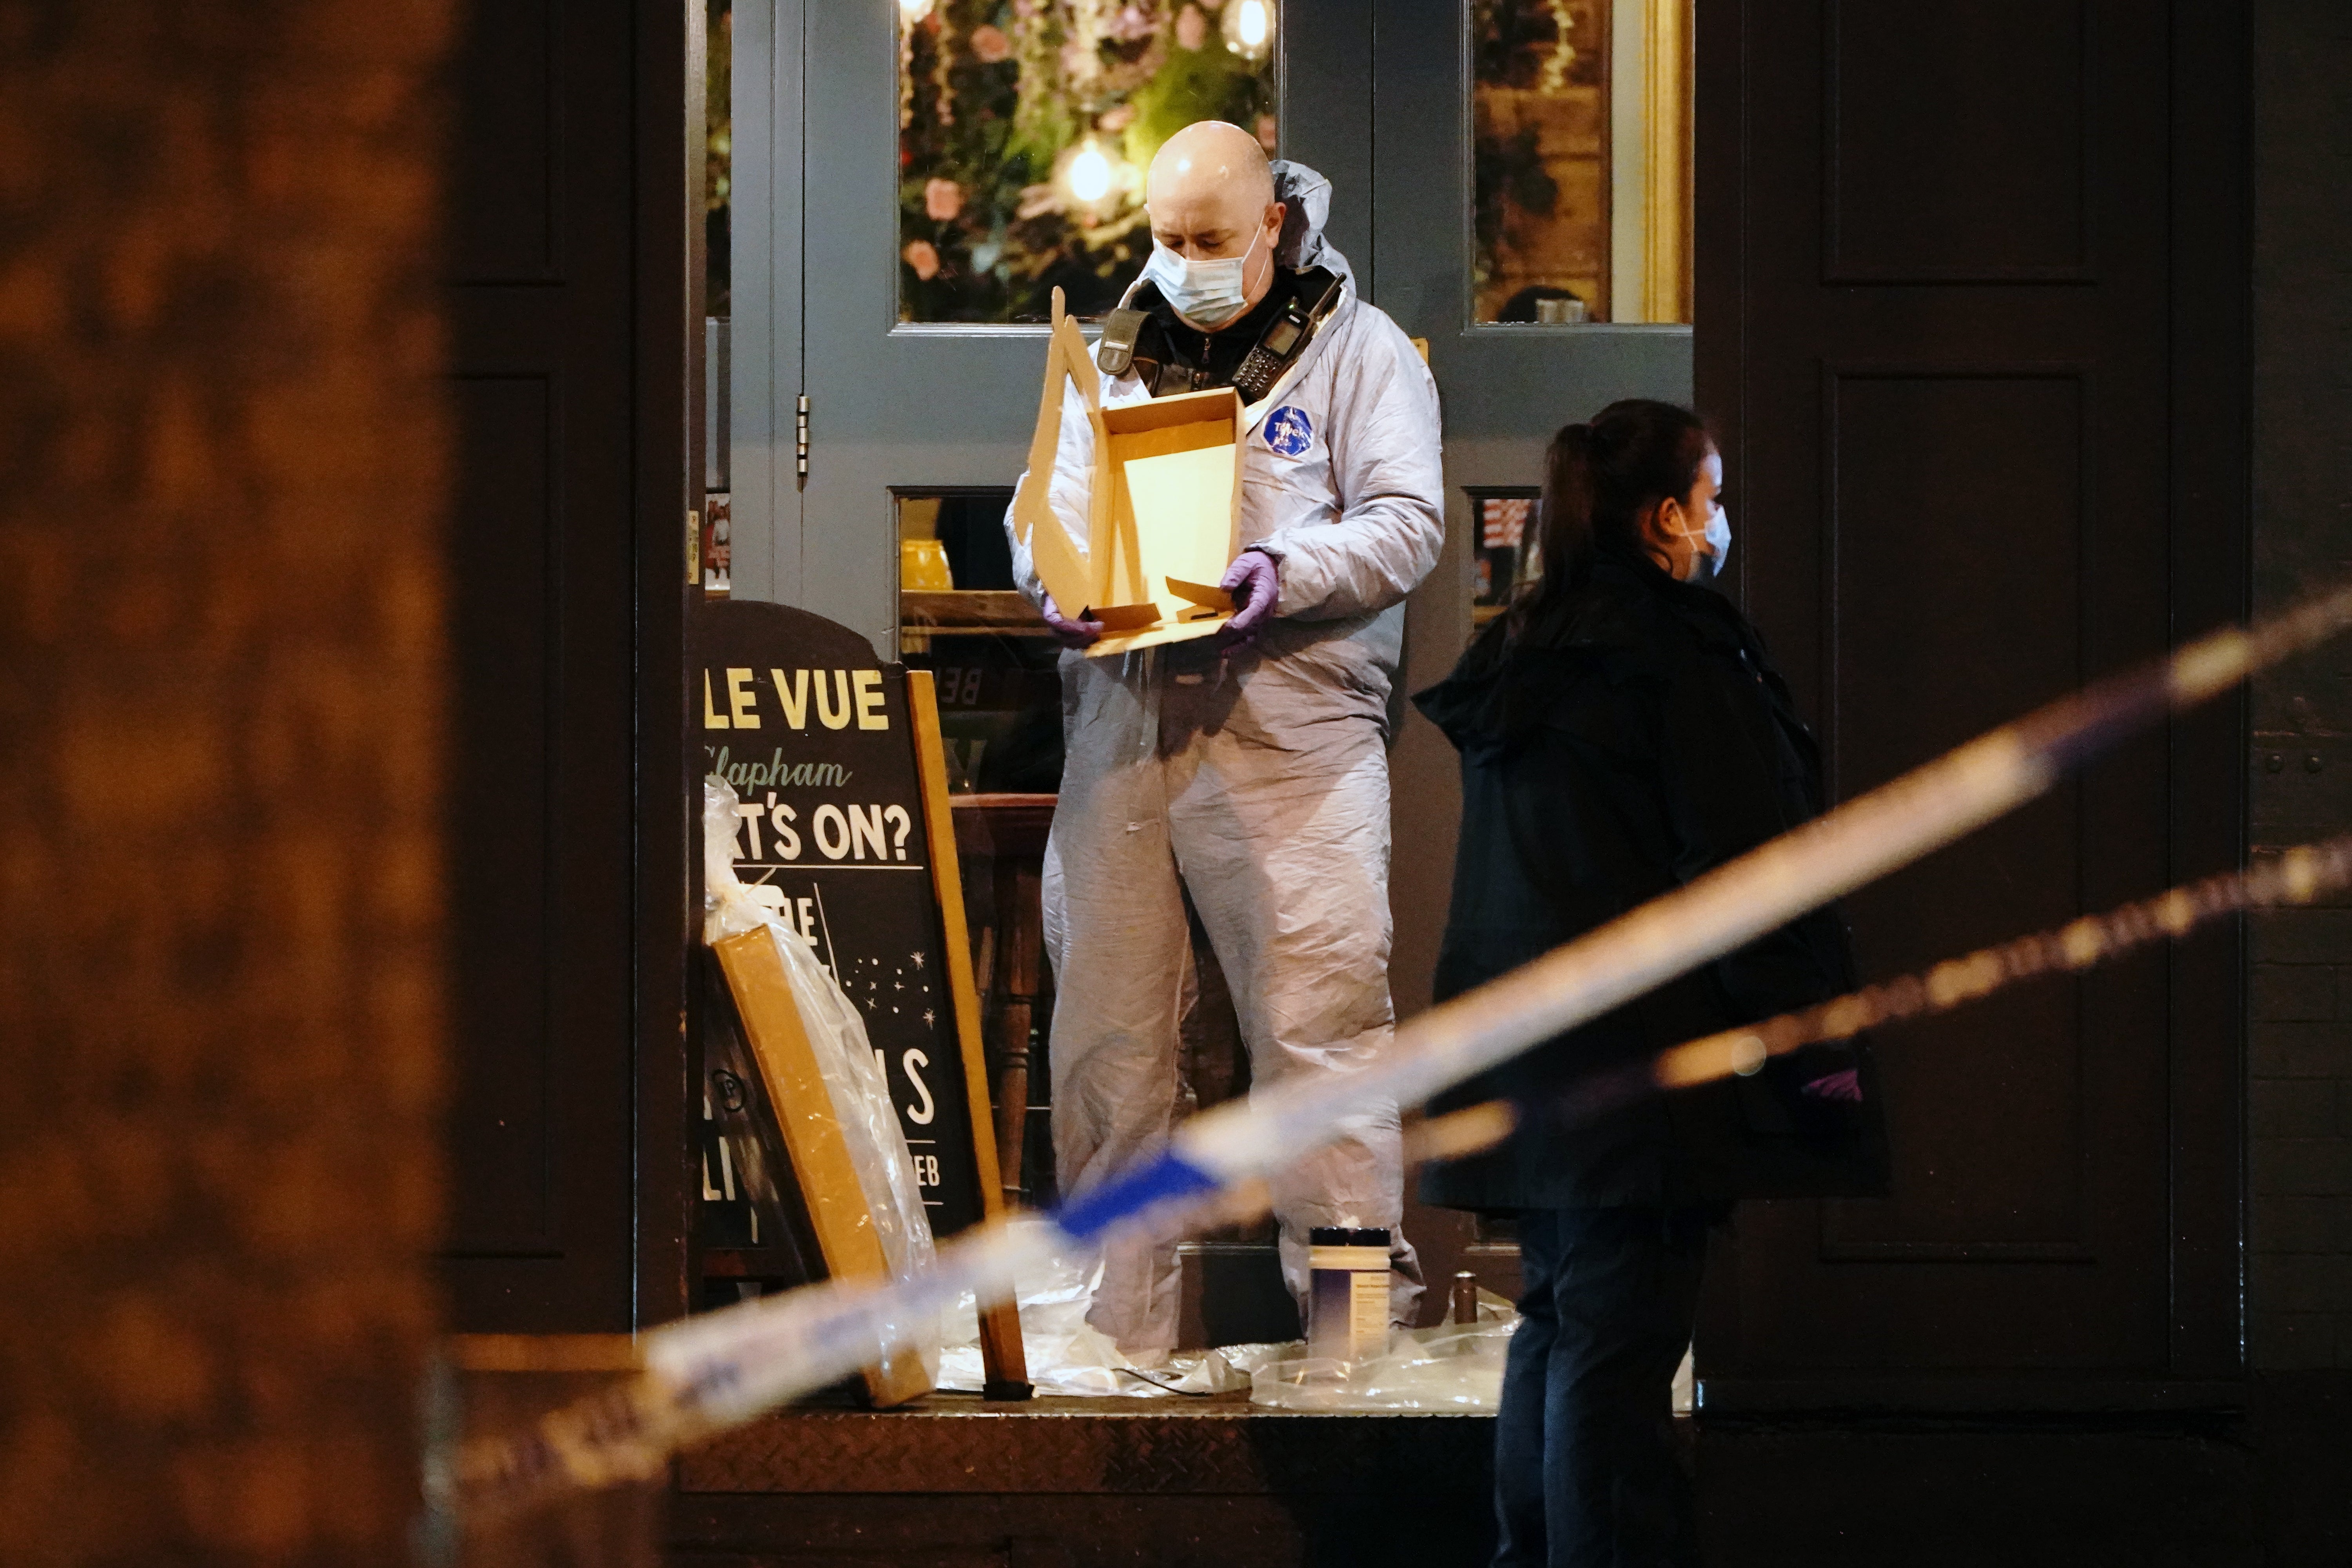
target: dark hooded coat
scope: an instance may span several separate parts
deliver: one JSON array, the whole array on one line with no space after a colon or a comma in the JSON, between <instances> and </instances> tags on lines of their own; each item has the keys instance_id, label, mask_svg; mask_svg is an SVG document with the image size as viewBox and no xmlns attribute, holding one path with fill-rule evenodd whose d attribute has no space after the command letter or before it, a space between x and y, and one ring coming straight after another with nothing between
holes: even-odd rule
<instances>
[{"instance_id":1,"label":"dark hooded coat","mask_svg":"<svg viewBox=\"0 0 2352 1568\"><path fill-rule=\"evenodd\" d=\"M1822 809L1820 754L1753 626L1719 594L1676 581L1645 559L1602 553L1572 588L1513 635L1507 616L1486 626L1447 679L1414 699L1462 753L1464 816L1449 915L1434 981L1439 1001L1472 988L1690 880L1816 815ZM1769 1061L1759 1074L1593 1110L1584 1090L1601 1076L1672 1045L1825 1000L1854 985L1843 917L1832 907L1811 913L1448 1093L1441 1110L1506 1096L1520 1107L1520 1129L1497 1150L1427 1168L1421 1183L1425 1202L1479 1210L1712 1203L1741 1197L1883 1192L1886 1160L1878 1085L1866 1046L1814 1047ZM1861 1103L1828 1098L1806 1087L1848 1068L1859 1074Z\"/></svg>"}]
</instances>

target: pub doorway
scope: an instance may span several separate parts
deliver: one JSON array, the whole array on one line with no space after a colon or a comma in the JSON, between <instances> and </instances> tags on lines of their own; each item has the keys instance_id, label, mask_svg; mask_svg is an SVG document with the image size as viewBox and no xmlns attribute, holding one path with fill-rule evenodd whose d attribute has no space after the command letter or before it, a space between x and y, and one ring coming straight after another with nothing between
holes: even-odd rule
<instances>
[{"instance_id":1,"label":"pub doorway","mask_svg":"<svg viewBox=\"0 0 2352 1568\"><path fill-rule=\"evenodd\" d=\"M1402 1016L1425 1005L1448 886L1458 794L1451 749L1402 699L1447 669L1478 621L1509 593L1543 445L1556 427L1623 395L1689 399L1689 4L1486 0L1449 7L1317 0L1183 0L1159 6L930 0L820 6L795 0L736 0L712 13L713 104L727 104L724 216L712 226L714 323L710 406L726 410L711 472L730 520L727 593L801 605L863 631L883 655L939 670L952 772L971 816L1012 813L972 843L1026 843L1020 825L1049 806L1060 759L1055 647L1013 592L1000 519L1027 453L1050 290L1063 287L1075 314L1098 320L1149 256L1141 174L1160 140L1192 119L1227 118L1334 183L1329 237L1353 265L1360 290L1423 343L1444 402L1449 544L1411 602L1394 742L1393 986ZM1034 958L1034 914L997 902L1034 896L1034 864L992 868L971 889L990 1010L996 1082L1012 1057L1031 1090L1022 1198L1050 1196L1046 1050L1051 971ZM1185 1249L1188 1338L1260 1338L1294 1321L1265 1232L1197 1240ZM1516 1287L1515 1249L1502 1230L1415 1205L1405 1222L1433 1281L1423 1317L1437 1320L1459 1269L1505 1295ZM1247 1090L1247 1070L1212 953L1199 942L1200 996L1184 1053L1198 1104Z\"/></svg>"},{"instance_id":2,"label":"pub doorway","mask_svg":"<svg viewBox=\"0 0 2352 1568\"><path fill-rule=\"evenodd\" d=\"M1334 235L1371 299L1427 342L1446 416L1449 546L1409 607L1406 689L1440 676L1516 571L1512 537L1550 430L1618 395L1693 394L1717 421L1741 522L1731 585L1767 629L1852 792L2030 700L2240 613L2245 592L2240 22L2217 0L2146 16L2121 0L1778 11L1709 0L1684 17L1620 3L1594 43L1595 8L1289 0L1238 31L1277 147L1335 182ZM707 118L677 74L704 58L674 7L492 7L476 20L450 277L465 523L506 552L460 596L482 708L474 790L501 804L468 908L504 969L461 976L453 1299L469 1328L623 1330L671 1317L691 1300L692 1128L679 1027L689 853L678 731L677 525L728 499L730 592L808 606L853 626L888 657L934 659L960 635L1034 676L1004 626L942 624L920 595L990 593L989 514L1020 468L1043 340L1034 322L901 314L961 257L940 231L993 210L907 176L901 138L914 23L956 16L969 63L1020 70L951 0L741 0L708 16L724 120ZM1699 1336L1707 1408L1957 1412L2228 1405L2242 1393L2242 951L2222 940L2106 975L1994 1025L1958 1025L1893 1079L1899 1194L1885 1206L1766 1205L1742 1219ZM1863 956L1874 973L2078 910L2233 862L2245 843L2243 710L2219 709L2152 741L2011 832L1873 894ZM1408 718L1391 754L1397 800L1413 804L1391 875L1399 1011L1423 1005L1450 870L1454 764L1438 736ZM902 1473L853 1477L832 1514L726 1468L705 1468L680 1536L742 1542L755 1519L860 1529ZM961 760L974 788L1040 777L992 773L1039 682L982 680ZM1419 1210L1407 1218L1438 1277L1462 1261L1505 1289L1507 1239ZM1009 199L1070 174L1093 134L1085 187L1134 162L1106 100ZM705 188L689 245L672 199L682 107ZM1104 1479L1038 1472L994 1490L1086 1491L1116 1512ZM1214 1444L1189 1449L1202 1492L1234 1496ZM1672 104L1677 57L1696 89L1624 138L1631 106ZM1159 1520L1197 1532L1216 1510L1181 1497ZM1478 1461L1441 1445L1412 1449L1420 1469ZM1243 0L1194 5L1218 38Z\"/></svg>"}]
</instances>

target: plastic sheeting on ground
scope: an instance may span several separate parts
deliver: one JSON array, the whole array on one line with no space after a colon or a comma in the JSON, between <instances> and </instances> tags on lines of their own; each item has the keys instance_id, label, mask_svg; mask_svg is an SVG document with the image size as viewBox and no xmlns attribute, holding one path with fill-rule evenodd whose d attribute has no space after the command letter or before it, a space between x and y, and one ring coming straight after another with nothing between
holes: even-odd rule
<instances>
[{"instance_id":1,"label":"plastic sheeting on ground","mask_svg":"<svg viewBox=\"0 0 2352 1568\"><path fill-rule=\"evenodd\" d=\"M1140 1397L1249 1394L1253 1404L1283 1410L1491 1413L1498 1405L1504 1352L1518 1320L1507 1301L1482 1290L1479 1322L1409 1331L1394 1336L1389 1354L1354 1365L1305 1357L1305 1342L1243 1344L1173 1352L1167 1362L1140 1366L1083 1320L1102 1268L1098 1259L1059 1256L1021 1281L1017 1297L1031 1382L1041 1394ZM950 1316L937 1385L944 1390L980 1391L983 1375L971 1300L968 1296Z\"/></svg>"},{"instance_id":2,"label":"plastic sheeting on ground","mask_svg":"<svg viewBox=\"0 0 2352 1568\"><path fill-rule=\"evenodd\" d=\"M1166 1362L1139 1365L1119 1351L1114 1341L1085 1323L1086 1312L1103 1269L1099 1258L1056 1255L1036 1271L1021 1277L1017 1297L1029 1378L1039 1394L1157 1397L1246 1393L1255 1366L1302 1348L1299 1344L1232 1345L1211 1351L1175 1352ZM972 1297L968 1293L947 1318L947 1338L937 1383L942 1390L981 1391L983 1375ZM1044 1220L1015 1220L1014 1226L1052 1229Z\"/></svg>"},{"instance_id":3,"label":"plastic sheeting on ground","mask_svg":"<svg viewBox=\"0 0 2352 1568\"><path fill-rule=\"evenodd\" d=\"M1260 1364L1252 1376L1252 1404L1288 1411L1493 1414L1499 1405L1505 1354L1520 1319L1504 1299L1482 1290L1478 1322L1443 1324L1393 1333L1387 1354L1354 1363L1297 1355ZM1303 1344L1283 1348L1301 1352Z\"/></svg>"}]
</instances>

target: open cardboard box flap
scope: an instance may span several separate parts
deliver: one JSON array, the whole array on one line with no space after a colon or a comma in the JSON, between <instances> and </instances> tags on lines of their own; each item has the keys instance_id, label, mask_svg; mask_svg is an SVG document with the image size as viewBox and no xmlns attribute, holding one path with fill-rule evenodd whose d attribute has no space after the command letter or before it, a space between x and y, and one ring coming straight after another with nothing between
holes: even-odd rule
<instances>
[{"instance_id":1,"label":"open cardboard box flap","mask_svg":"<svg viewBox=\"0 0 2352 1568\"><path fill-rule=\"evenodd\" d=\"M1220 388L1103 408L1095 365L1057 289L1041 403L1026 478L1015 500L1013 521L1045 587L1066 615L1082 605L1107 631L1087 652L1094 657L1206 635L1230 616L1230 596L1213 587L1236 554L1241 481L1242 401L1232 388ZM1076 383L1096 437L1087 542L1083 555L1048 500L1066 389Z\"/></svg>"}]
</instances>

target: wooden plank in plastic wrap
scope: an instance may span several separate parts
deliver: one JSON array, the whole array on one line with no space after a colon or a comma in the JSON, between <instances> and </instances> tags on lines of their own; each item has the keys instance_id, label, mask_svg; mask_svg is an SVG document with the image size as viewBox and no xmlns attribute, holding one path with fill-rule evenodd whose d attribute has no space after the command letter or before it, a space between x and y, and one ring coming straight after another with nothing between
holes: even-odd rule
<instances>
[{"instance_id":1,"label":"wooden plank in plastic wrap","mask_svg":"<svg viewBox=\"0 0 2352 1568\"><path fill-rule=\"evenodd\" d=\"M782 1131L795 1178L813 1223L827 1274L836 1279L887 1278L888 1270L875 1223L793 995L791 981L769 930L763 927L724 939L714 945ZM869 1395L877 1407L901 1405L931 1390L930 1379L913 1350L901 1350L863 1371Z\"/></svg>"}]
</instances>

